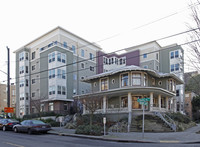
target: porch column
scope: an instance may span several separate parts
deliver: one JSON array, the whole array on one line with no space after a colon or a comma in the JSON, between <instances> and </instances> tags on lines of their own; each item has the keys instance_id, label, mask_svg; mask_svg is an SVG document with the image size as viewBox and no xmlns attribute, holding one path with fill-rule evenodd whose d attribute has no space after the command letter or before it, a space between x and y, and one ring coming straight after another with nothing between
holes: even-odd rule
<instances>
[{"instance_id":1,"label":"porch column","mask_svg":"<svg viewBox=\"0 0 200 147\"><path fill-rule=\"evenodd\" d=\"M150 92L150 111L153 111L153 92Z\"/></svg>"},{"instance_id":2,"label":"porch column","mask_svg":"<svg viewBox=\"0 0 200 147\"><path fill-rule=\"evenodd\" d=\"M177 110L177 106L176 99L173 99L173 112L176 112Z\"/></svg>"},{"instance_id":3,"label":"porch column","mask_svg":"<svg viewBox=\"0 0 200 147\"><path fill-rule=\"evenodd\" d=\"M159 106L159 110L161 110L161 95L158 95L158 100Z\"/></svg>"},{"instance_id":4,"label":"porch column","mask_svg":"<svg viewBox=\"0 0 200 147\"><path fill-rule=\"evenodd\" d=\"M130 132L130 128L132 120L132 97L130 91L128 94L128 132Z\"/></svg>"},{"instance_id":5,"label":"porch column","mask_svg":"<svg viewBox=\"0 0 200 147\"><path fill-rule=\"evenodd\" d=\"M106 111L106 98L107 100L106 96L103 96L103 112L105 115Z\"/></svg>"},{"instance_id":6,"label":"porch column","mask_svg":"<svg viewBox=\"0 0 200 147\"><path fill-rule=\"evenodd\" d=\"M166 97L166 109L168 112L168 105L169 107L168 103L169 105L168 98L168 97Z\"/></svg>"}]
</instances>

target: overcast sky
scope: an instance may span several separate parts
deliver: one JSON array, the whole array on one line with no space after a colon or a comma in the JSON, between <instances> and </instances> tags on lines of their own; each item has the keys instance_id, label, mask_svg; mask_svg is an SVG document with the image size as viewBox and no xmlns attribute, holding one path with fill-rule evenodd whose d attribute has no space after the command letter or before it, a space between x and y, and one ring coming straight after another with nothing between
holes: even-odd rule
<instances>
[{"instance_id":1,"label":"overcast sky","mask_svg":"<svg viewBox=\"0 0 200 147\"><path fill-rule=\"evenodd\" d=\"M191 0L116 0L0 0L0 59L0 70L7 72L7 52L6 45L11 49L11 77L15 79L15 56L13 51L17 49L54 28L60 26L73 33L91 42L95 42L101 46L106 52L112 52L124 48L154 40L187 30L186 24L191 23L190 12L187 8ZM186 35L181 35L181 36L160 41L158 42L163 46L175 43L181 44L186 42ZM0 81L6 80L6 75L1 72Z\"/></svg>"}]
</instances>

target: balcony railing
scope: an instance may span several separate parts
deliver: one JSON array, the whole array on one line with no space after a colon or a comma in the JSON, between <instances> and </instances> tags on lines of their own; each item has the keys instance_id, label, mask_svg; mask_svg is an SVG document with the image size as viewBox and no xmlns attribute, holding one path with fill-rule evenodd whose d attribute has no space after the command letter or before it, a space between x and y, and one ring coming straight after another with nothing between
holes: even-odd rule
<instances>
[{"instance_id":1,"label":"balcony railing","mask_svg":"<svg viewBox=\"0 0 200 147\"><path fill-rule=\"evenodd\" d=\"M40 47L40 52L45 50L51 47L55 46L59 46L70 50L71 52L72 50L72 48L68 46L57 41L53 41L52 43L48 44L48 45L41 48Z\"/></svg>"}]
</instances>

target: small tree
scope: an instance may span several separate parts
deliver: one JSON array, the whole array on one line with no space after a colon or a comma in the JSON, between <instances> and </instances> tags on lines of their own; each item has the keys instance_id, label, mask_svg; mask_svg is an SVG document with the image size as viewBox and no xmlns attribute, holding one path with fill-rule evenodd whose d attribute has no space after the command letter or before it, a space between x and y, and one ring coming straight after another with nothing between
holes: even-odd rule
<instances>
[{"instance_id":1,"label":"small tree","mask_svg":"<svg viewBox=\"0 0 200 147\"><path fill-rule=\"evenodd\" d=\"M44 102L41 102L46 98L44 97L37 99L33 100L32 98L31 103L31 107L34 106L34 108L35 108L37 113L38 113L40 119L41 119L43 110L41 108L41 104L44 104Z\"/></svg>"},{"instance_id":2,"label":"small tree","mask_svg":"<svg viewBox=\"0 0 200 147\"><path fill-rule=\"evenodd\" d=\"M93 116L96 110L100 109L101 99L102 98L96 97L87 97L81 100L81 101L83 105L84 105L86 110L88 110L90 117L90 126L92 126L93 120Z\"/></svg>"},{"instance_id":3,"label":"small tree","mask_svg":"<svg viewBox=\"0 0 200 147\"><path fill-rule=\"evenodd\" d=\"M195 96L197 97L193 97L192 104L193 118L198 121L199 121L199 115L200 111L199 113L200 107L200 96Z\"/></svg>"}]
</instances>

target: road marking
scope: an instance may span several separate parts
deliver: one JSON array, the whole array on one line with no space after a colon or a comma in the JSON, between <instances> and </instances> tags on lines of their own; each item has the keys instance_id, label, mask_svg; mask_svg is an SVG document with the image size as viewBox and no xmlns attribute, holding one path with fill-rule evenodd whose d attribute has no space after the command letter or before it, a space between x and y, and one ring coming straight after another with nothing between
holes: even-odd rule
<instances>
[{"instance_id":1,"label":"road marking","mask_svg":"<svg viewBox=\"0 0 200 147\"><path fill-rule=\"evenodd\" d=\"M181 141L171 140L160 140L160 143L179 143Z\"/></svg>"},{"instance_id":2,"label":"road marking","mask_svg":"<svg viewBox=\"0 0 200 147\"><path fill-rule=\"evenodd\" d=\"M16 147L24 147L24 146L11 143L7 142L3 142L5 143Z\"/></svg>"}]
</instances>

